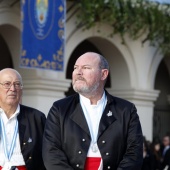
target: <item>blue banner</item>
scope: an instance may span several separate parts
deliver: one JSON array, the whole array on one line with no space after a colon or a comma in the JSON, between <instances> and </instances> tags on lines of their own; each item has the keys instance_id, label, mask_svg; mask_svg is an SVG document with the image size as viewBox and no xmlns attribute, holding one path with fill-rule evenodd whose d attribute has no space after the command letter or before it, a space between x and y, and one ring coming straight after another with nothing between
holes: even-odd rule
<instances>
[{"instance_id":1,"label":"blue banner","mask_svg":"<svg viewBox=\"0 0 170 170\"><path fill-rule=\"evenodd\" d=\"M21 50L20 67L48 69L52 70L63 71L64 65L65 41L65 21L66 9L65 0L22 0L21 12L22 11L21 15L22 19L21 18L22 28L22 39L21 37L22 45Z\"/></svg>"}]
</instances>

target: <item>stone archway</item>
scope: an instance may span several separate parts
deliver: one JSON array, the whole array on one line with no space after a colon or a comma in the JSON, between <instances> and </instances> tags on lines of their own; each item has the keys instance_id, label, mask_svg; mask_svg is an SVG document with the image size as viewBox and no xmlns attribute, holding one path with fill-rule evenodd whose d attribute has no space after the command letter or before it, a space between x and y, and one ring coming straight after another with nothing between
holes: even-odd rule
<instances>
[{"instance_id":1,"label":"stone archway","mask_svg":"<svg viewBox=\"0 0 170 170\"><path fill-rule=\"evenodd\" d=\"M70 59L69 60L66 72L66 78L68 79L72 79L72 72L74 64L75 63L77 58L86 52L95 52L100 54L103 55L100 51L95 45L96 44L91 43L89 40L85 40L77 46L71 55ZM71 84L69 89L66 93L65 92L66 96L68 96L74 93L74 91L72 87L72 86ZM110 74L109 76L106 83L105 87L108 88L110 88L111 85L110 80Z\"/></svg>"},{"instance_id":2,"label":"stone archway","mask_svg":"<svg viewBox=\"0 0 170 170\"><path fill-rule=\"evenodd\" d=\"M0 26L0 33L2 36L8 48L11 58L13 64L13 68L14 68L18 70L19 70L19 66L20 54L20 30L17 30L19 29L13 26L8 24L5 24Z\"/></svg>"},{"instance_id":3,"label":"stone archway","mask_svg":"<svg viewBox=\"0 0 170 170\"><path fill-rule=\"evenodd\" d=\"M153 137L162 139L163 136L168 133L170 134L170 104L168 100L168 96L170 93L170 67L168 63L169 63L170 60L168 55L161 61L157 70L155 81L154 89L160 90L160 94L156 102L155 103L154 113L153 120Z\"/></svg>"},{"instance_id":4,"label":"stone archway","mask_svg":"<svg viewBox=\"0 0 170 170\"><path fill-rule=\"evenodd\" d=\"M73 67L76 60L80 55L88 51L91 51L99 53L105 57L108 61L110 66L110 72L109 77L106 84L106 89L112 93L112 90L117 89L125 89L130 88L130 76L126 61L120 51L115 47L113 43L112 43L106 39L102 38L103 37L93 36L95 37L90 37L83 41L78 45L75 47L69 58L67 67L66 72L66 78L71 80ZM74 92L71 85L70 86L69 91L68 91L65 93L67 96L73 94Z\"/></svg>"},{"instance_id":5,"label":"stone archway","mask_svg":"<svg viewBox=\"0 0 170 170\"><path fill-rule=\"evenodd\" d=\"M1 35L0 36L0 48L1 46L0 51L1 56L0 54L1 57L0 58L0 70L6 68L13 68L13 63L9 49L5 41Z\"/></svg>"}]
</instances>

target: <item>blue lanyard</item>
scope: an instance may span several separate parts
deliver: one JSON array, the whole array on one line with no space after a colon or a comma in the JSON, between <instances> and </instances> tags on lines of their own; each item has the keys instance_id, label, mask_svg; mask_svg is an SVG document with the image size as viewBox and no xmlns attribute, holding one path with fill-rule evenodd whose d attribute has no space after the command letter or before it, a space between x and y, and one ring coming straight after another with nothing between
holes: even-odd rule
<instances>
[{"instance_id":1,"label":"blue lanyard","mask_svg":"<svg viewBox=\"0 0 170 170\"><path fill-rule=\"evenodd\" d=\"M1 121L1 125L2 137L3 141L4 151L5 155L9 162L12 156L16 141L18 129L18 122L16 119L16 123L14 132L10 148L10 149L8 152L7 145L6 136L4 124L2 118L1 116L1 120L0 121Z\"/></svg>"}]
</instances>

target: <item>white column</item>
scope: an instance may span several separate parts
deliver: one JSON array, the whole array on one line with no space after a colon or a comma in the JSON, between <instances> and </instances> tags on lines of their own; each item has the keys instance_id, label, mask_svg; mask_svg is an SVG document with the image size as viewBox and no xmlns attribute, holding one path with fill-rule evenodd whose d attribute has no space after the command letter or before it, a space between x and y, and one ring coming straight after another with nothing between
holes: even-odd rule
<instances>
[{"instance_id":1,"label":"white column","mask_svg":"<svg viewBox=\"0 0 170 170\"><path fill-rule=\"evenodd\" d=\"M145 90L131 89L115 90L111 89L107 89L108 92L113 95L124 99L128 100L136 105L138 115L139 115L140 120L142 128L143 134L146 138L148 140L152 141L153 133L153 118L154 100L155 102L159 94L159 91L155 90Z\"/></svg>"},{"instance_id":2,"label":"white column","mask_svg":"<svg viewBox=\"0 0 170 170\"><path fill-rule=\"evenodd\" d=\"M169 104L170 104L170 95L167 95L167 99Z\"/></svg>"}]
</instances>

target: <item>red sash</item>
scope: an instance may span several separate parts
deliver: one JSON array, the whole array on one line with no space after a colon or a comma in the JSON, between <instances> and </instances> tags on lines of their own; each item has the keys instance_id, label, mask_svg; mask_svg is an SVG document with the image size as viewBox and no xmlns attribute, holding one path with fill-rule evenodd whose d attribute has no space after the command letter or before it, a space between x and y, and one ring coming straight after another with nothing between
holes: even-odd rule
<instances>
[{"instance_id":1,"label":"red sash","mask_svg":"<svg viewBox=\"0 0 170 170\"><path fill-rule=\"evenodd\" d=\"M15 167L19 170L26 170L26 166L17 166ZM1 165L0 167L0 170L2 169Z\"/></svg>"},{"instance_id":2,"label":"red sash","mask_svg":"<svg viewBox=\"0 0 170 170\"><path fill-rule=\"evenodd\" d=\"M87 157L86 159L85 166L84 170L98 170L99 166L100 166L101 158L99 157Z\"/></svg>"}]
</instances>

